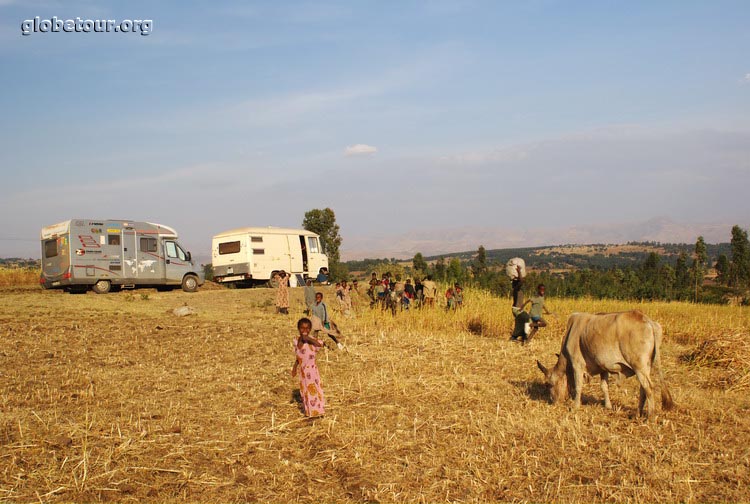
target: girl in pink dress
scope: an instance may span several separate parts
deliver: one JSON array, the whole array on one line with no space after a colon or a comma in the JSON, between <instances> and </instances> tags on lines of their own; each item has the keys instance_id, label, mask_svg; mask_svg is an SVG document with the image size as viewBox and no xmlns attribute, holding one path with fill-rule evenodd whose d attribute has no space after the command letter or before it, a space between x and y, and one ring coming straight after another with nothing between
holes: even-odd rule
<instances>
[{"instance_id":1,"label":"girl in pink dress","mask_svg":"<svg viewBox=\"0 0 750 504\"><path fill-rule=\"evenodd\" d=\"M312 328L312 322L307 318L303 318L298 321L297 327L300 335L295 341L296 360L291 371L292 377L299 376L300 384L300 392L306 416L315 417L324 415L325 405L325 400L320 380L320 376L315 359L318 348L324 347L322 341L310 335Z\"/></svg>"}]
</instances>

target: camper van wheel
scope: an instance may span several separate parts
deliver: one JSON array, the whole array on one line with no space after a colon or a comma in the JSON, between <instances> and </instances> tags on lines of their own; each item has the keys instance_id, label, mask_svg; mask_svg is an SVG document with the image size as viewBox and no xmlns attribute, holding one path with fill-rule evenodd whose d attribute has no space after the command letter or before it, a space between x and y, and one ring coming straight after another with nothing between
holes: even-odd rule
<instances>
[{"instance_id":1,"label":"camper van wheel","mask_svg":"<svg viewBox=\"0 0 750 504\"><path fill-rule=\"evenodd\" d=\"M93 291L98 294L105 294L111 291L111 285L110 281L106 280L98 280L92 287Z\"/></svg>"},{"instance_id":2,"label":"camper van wheel","mask_svg":"<svg viewBox=\"0 0 750 504\"><path fill-rule=\"evenodd\" d=\"M182 287L183 291L188 292L196 292L198 285L198 279L193 275L186 275L183 279L182 283Z\"/></svg>"}]
</instances>

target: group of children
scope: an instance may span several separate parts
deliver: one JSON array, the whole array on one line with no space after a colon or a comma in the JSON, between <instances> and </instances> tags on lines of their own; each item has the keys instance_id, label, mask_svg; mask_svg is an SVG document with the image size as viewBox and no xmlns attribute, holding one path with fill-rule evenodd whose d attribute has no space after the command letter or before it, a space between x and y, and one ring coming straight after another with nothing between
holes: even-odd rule
<instances>
[{"instance_id":1,"label":"group of children","mask_svg":"<svg viewBox=\"0 0 750 504\"><path fill-rule=\"evenodd\" d=\"M308 279L305 286L304 294L308 317L300 318L297 324L298 336L294 342L296 357L291 376L299 378L302 403L307 417L319 417L325 413L325 399L315 358L318 350L324 346L323 340L311 334L314 327L328 333L341 349L342 346L330 332L332 328L327 305L323 301L323 293L315 291L312 281ZM519 266L517 275L512 279L513 313L516 323L510 340L525 344L532 339L539 329L548 325L542 315L555 315L545 307L545 287L542 283L537 286L536 295L524 301L523 277ZM416 279L416 286L408 279L402 283L397 275L395 282L391 283L390 274L386 274L379 280L374 272L367 293L370 299L370 306L386 305L388 297L394 295L406 310L415 302L418 306L433 306L437 290L437 286L428 275L423 283ZM343 313L347 314L352 308L352 290L359 295L358 281L354 280L351 286L345 281L336 284L336 296L341 304ZM458 283L446 290L447 309L457 309L463 304L463 291ZM527 305L532 307L526 312Z\"/></svg>"},{"instance_id":2,"label":"group of children","mask_svg":"<svg viewBox=\"0 0 750 504\"><path fill-rule=\"evenodd\" d=\"M368 294L371 301L371 308L379 304L384 310L390 305L389 300L393 302L402 309L407 310L412 306L419 308L424 306L435 307L438 288L431 275L427 275L423 280L417 276L413 285L410 278L403 282L398 274L394 278L389 271L385 273L381 279L377 279L377 274L373 272L369 285ZM456 309L463 305L463 288L456 282L452 287L448 288L445 294L447 310Z\"/></svg>"}]
</instances>

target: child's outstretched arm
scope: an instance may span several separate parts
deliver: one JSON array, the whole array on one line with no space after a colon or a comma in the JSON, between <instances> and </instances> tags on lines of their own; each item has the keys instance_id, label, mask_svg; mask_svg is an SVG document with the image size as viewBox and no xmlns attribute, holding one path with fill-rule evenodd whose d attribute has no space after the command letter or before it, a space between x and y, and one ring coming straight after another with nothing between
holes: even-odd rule
<instances>
[{"instance_id":1,"label":"child's outstretched arm","mask_svg":"<svg viewBox=\"0 0 750 504\"><path fill-rule=\"evenodd\" d=\"M305 335L307 336L301 336L303 340L304 341L309 344L319 347L323 347L324 345L323 341L310 335Z\"/></svg>"},{"instance_id":2,"label":"child's outstretched arm","mask_svg":"<svg viewBox=\"0 0 750 504\"><path fill-rule=\"evenodd\" d=\"M297 362L296 358L291 371L291 376L294 377L297 375L298 361Z\"/></svg>"}]
</instances>

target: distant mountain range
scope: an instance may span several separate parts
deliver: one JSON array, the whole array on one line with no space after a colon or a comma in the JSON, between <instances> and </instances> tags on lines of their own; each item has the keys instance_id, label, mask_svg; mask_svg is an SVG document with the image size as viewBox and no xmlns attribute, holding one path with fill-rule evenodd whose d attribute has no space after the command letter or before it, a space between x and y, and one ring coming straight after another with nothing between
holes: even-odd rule
<instances>
[{"instance_id":1,"label":"distant mountain range","mask_svg":"<svg viewBox=\"0 0 750 504\"><path fill-rule=\"evenodd\" d=\"M475 251L481 245L488 249L515 249L567 244L624 244L630 242L651 242L677 244L694 244L699 235L708 243L730 242L732 225L738 224L747 229L746 223L679 223L664 216L640 222L629 222L600 225L574 226L566 228L531 228L523 230L502 228L468 227L453 229L439 229L419 230L397 235L367 236L345 236L341 253L343 261L371 258L385 258L410 259L419 251L425 256L433 256Z\"/></svg>"}]
</instances>

